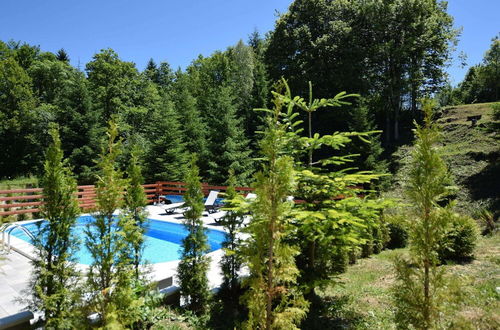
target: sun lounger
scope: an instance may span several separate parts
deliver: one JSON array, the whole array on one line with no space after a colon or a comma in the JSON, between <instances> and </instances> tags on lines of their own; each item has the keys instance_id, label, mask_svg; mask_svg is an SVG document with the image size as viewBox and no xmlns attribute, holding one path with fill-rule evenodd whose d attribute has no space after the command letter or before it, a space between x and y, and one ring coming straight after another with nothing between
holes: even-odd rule
<instances>
[{"instance_id":1,"label":"sun lounger","mask_svg":"<svg viewBox=\"0 0 500 330\"><path fill-rule=\"evenodd\" d=\"M245 199L250 200L252 200L257 198L257 195L254 193L248 193L245 197Z\"/></svg>"},{"instance_id":2,"label":"sun lounger","mask_svg":"<svg viewBox=\"0 0 500 330\"><path fill-rule=\"evenodd\" d=\"M168 204L163 207L165 211L165 213L170 214L174 214L177 209L183 207L184 203L171 203L173 204Z\"/></svg>"},{"instance_id":3,"label":"sun lounger","mask_svg":"<svg viewBox=\"0 0 500 330\"><path fill-rule=\"evenodd\" d=\"M210 215L210 213L214 213L217 211L218 207L215 203L219 193L219 191L211 190L213 191L210 191L208 196L205 202L205 211L207 211Z\"/></svg>"}]
</instances>

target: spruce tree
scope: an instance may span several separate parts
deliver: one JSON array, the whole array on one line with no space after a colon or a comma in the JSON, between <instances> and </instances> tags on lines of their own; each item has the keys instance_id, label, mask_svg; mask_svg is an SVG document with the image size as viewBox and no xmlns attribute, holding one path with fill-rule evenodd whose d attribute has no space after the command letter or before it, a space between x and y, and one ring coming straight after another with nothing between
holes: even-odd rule
<instances>
[{"instance_id":1,"label":"spruce tree","mask_svg":"<svg viewBox=\"0 0 500 330\"><path fill-rule=\"evenodd\" d=\"M183 141L186 147L186 151L190 153L195 153L199 155L201 159L204 159L206 155L207 141L207 128L197 106L197 101L190 91L189 77L178 70L176 73L176 80L173 86L172 97L175 107L176 112L179 118L180 127L183 132Z\"/></svg>"},{"instance_id":2,"label":"spruce tree","mask_svg":"<svg viewBox=\"0 0 500 330\"><path fill-rule=\"evenodd\" d=\"M158 68L156 64L152 58L150 58L144 71L143 72L144 75L151 81L157 84L158 84L159 80L159 73Z\"/></svg>"},{"instance_id":3,"label":"spruce tree","mask_svg":"<svg viewBox=\"0 0 500 330\"><path fill-rule=\"evenodd\" d=\"M80 275L73 264L77 262L74 256L78 246L77 238L72 234L71 230L80 211L76 198L76 182L63 156L58 130L53 127L50 131L52 143L47 150L43 176L41 180L44 203L41 208L42 215L46 222L41 224L38 233L34 242L36 254L36 258L33 262L32 297L34 308L43 313L47 328L64 329L74 327L71 323L74 318L74 312L78 297L75 288Z\"/></svg>"},{"instance_id":4,"label":"spruce tree","mask_svg":"<svg viewBox=\"0 0 500 330\"><path fill-rule=\"evenodd\" d=\"M184 226L188 230L188 234L182 241L182 255L181 260L178 266L178 276L180 280L180 288L181 296L185 298L187 308L200 315L207 311L209 295L207 273L210 263L210 259L205 255L209 250L206 233L201 218L204 208L202 188L199 175L199 170L196 164L196 157L193 156L185 180L187 189L184 198L187 209L184 215Z\"/></svg>"},{"instance_id":5,"label":"spruce tree","mask_svg":"<svg viewBox=\"0 0 500 330\"><path fill-rule=\"evenodd\" d=\"M380 141L380 135L372 135L365 139L369 141L358 140L353 142L349 149L352 154L358 154L359 156L355 158L352 165L357 167L361 170L367 170L381 173L387 171L387 162L381 159L383 151ZM349 111L350 118L348 123L349 127L349 130L356 132L364 132L375 131L376 127L373 116L368 107L363 100L359 100L358 104Z\"/></svg>"},{"instance_id":6,"label":"spruce tree","mask_svg":"<svg viewBox=\"0 0 500 330\"><path fill-rule=\"evenodd\" d=\"M252 166L250 156L250 150L241 123L236 114L235 100L230 87L220 87L212 96L212 108L208 122L210 136L209 143L208 168L208 176L211 183L218 184L223 184L227 183L228 177L227 173L229 169L233 169L238 184L245 184L252 172Z\"/></svg>"},{"instance_id":7,"label":"spruce tree","mask_svg":"<svg viewBox=\"0 0 500 330\"><path fill-rule=\"evenodd\" d=\"M173 103L164 97L161 108L155 111L152 115L151 122L155 124L151 128L149 136L150 144L145 155L145 160L148 165L145 172L146 180L151 181L159 180L178 181L183 179L186 170L187 156L181 134L182 134L178 116L173 107Z\"/></svg>"},{"instance_id":8,"label":"spruce tree","mask_svg":"<svg viewBox=\"0 0 500 330\"><path fill-rule=\"evenodd\" d=\"M274 100L274 110L266 110L268 114L265 131L259 145L263 161L262 170L255 175L255 192L257 196L256 200L250 204L251 220L246 230L250 235L242 249L245 265L250 269L250 274L245 283L248 289L243 298L249 310L248 319L245 324L246 329L297 329L300 322L306 315L308 308L308 304L301 294L297 284L297 279L299 272L295 264L295 256L300 252L297 248L286 243L286 237L292 233L292 228L290 223L293 203L288 200L295 188L293 159L284 152L288 147L289 140L287 135L288 125L282 119L282 99L278 95Z\"/></svg>"},{"instance_id":9,"label":"spruce tree","mask_svg":"<svg viewBox=\"0 0 500 330\"><path fill-rule=\"evenodd\" d=\"M439 314L445 294L445 283L442 270L438 268L438 253L439 243L450 220L449 213L439 205L451 190L451 183L450 174L445 163L439 154L436 145L440 138L440 133L438 127L432 120L433 103L428 100L423 100L423 109L425 117L423 126L416 124L415 134L416 138L406 190L407 196L411 202L414 211L409 222L410 230L410 260L396 259L396 275L397 283L394 288L394 295L397 308L396 319L402 327L412 326L418 329L433 329L439 326Z\"/></svg>"},{"instance_id":10,"label":"spruce tree","mask_svg":"<svg viewBox=\"0 0 500 330\"><path fill-rule=\"evenodd\" d=\"M57 60L64 62L69 64L70 60L69 56L65 50L66 49L62 48L61 49L57 51L56 56Z\"/></svg>"}]
</instances>

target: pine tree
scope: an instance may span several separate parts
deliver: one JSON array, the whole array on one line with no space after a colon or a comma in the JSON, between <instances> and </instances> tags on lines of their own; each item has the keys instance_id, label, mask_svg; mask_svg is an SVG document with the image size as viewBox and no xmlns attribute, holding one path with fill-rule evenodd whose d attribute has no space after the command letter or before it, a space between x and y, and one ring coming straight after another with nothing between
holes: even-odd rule
<instances>
[{"instance_id":1,"label":"pine tree","mask_svg":"<svg viewBox=\"0 0 500 330\"><path fill-rule=\"evenodd\" d=\"M178 276L180 280L180 290L181 294L186 300L187 308L198 314L203 314L207 311L209 295L207 273L210 263L210 259L205 255L209 250L207 238L201 217L204 209L202 188L200 183L199 170L196 164L196 157L193 156L185 180L187 189L184 198L187 209L184 215L184 226L189 232L182 242L182 255L181 260L178 266Z\"/></svg>"},{"instance_id":2,"label":"pine tree","mask_svg":"<svg viewBox=\"0 0 500 330\"><path fill-rule=\"evenodd\" d=\"M274 100L274 110L268 110L267 125L260 143L261 153L264 160L262 170L255 175L255 190L257 197L255 201L251 203L250 208L252 219L246 230L250 236L242 249L245 265L250 269L250 274L245 283L248 289L243 298L249 310L248 319L245 324L246 329L296 329L301 320L305 317L308 309L308 304L303 298L297 285L297 279L299 272L295 264L295 257L299 252L297 248L286 243L285 238L291 234L290 216L292 212L293 203L287 200L295 188L293 159L284 153L289 142L287 135L288 125L282 121L282 100L278 95Z\"/></svg>"},{"instance_id":3,"label":"pine tree","mask_svg":"<svg viewBox=\"0 0 500 330\"><path fill-rule=\"evenodd\" d=\"M63 156L61 148L61 143L57 129L53 128L49 131L53 141L47 150L43 176L41 180L44 203L41 208L43 217L47 222L42 224L34 242L37 257L33 263L33 271L32 290L34 307L43 313L47 328L61 329L74 327L71 323L78 297L75 288L79 278L79 274L73 264L77 262L74 256L78 246L77 238L72 234L71 230L80 211L75 195L76 189L76 182Z\"/></svg>"},{"instance_id":4,"label":"pine tree","mask_svg":"<svg viewBox=\"0 0 500 330\"><path fill-rule=\"evenodd\" d=\"M423 126L416 124L416 137L415 148L412 154L411 164L407 186L407 196L414 208L415 213L409 222L410 228L410 244L411 260L400 259L396 261L396 273L397 283L394 289L394 294L397 308L396 319L401 326L408 327L410 324L419 329L432 329L438 326L439 313L444 295L445 282L442 270L438 269L438 257L437 252L440 240L449 221L449 213L438 204L450 193L451 185L450 174L445 163L436 148L436 144L440 138L440 133L438 127L432 120L433 103L428 100L423 100L423 109L425 116Z\"/></svg>"}]
</instances>

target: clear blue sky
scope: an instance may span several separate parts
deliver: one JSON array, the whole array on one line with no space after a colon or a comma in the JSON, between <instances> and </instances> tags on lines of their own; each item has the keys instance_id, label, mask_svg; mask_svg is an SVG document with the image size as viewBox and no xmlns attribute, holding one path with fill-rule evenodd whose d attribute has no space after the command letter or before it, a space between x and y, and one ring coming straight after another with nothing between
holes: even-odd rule
<instances>
[{"instance_id":1,"label":"clear blue sky","mask_svg":"<svg viewBox=\"0 0 500 330\"><path fill-rule=\"evenodd\" d=\"M110 47L117 51L122 59L135 62L139 69L143 69L149 58L153 58L156 62L168 61L175 70L179 65L183 68L200 54L207 56L216 50L222 50L242 39L246 41L249 34L256 29L263 34L273 28L276 17L276 11L285 12L292 0L87 0L0 0L0 40L6 41L10 39L19 40L41 46L42 50L54 52L61 48L65 48L75 66L80 62L82 70L94 53L101 49ZM465 52L468 56L468 65L479 63L490 44L490 39L500 32L500 0L449 0L449 11L455 18L455 26L464 28L457 50ZM459 69L458 61L454 61L448 70L454 85L462 80L466 69Z\"/></svg>"}]
</instances>

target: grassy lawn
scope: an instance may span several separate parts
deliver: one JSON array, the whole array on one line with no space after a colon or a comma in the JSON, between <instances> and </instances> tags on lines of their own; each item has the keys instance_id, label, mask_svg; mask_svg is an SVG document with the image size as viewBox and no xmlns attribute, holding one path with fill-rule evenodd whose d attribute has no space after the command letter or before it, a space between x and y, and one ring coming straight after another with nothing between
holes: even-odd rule
<instances>
[{"instance_id":1,"label":"grassy lawn","mask_svg":"<svg viewBox=\"0 0 500 330\"><path fill-rule=\"evenodd\" d=\"M6 189L4 190L11 189L25 189L27 184L31 184L33 187L37 187L38 183L38 179L35 177L19 177L21 178L0 180L0 188L1 190Z\"/></svg>"},{"instance_id":2,"label":"grassy lawn","mask_svg":"<svg viewBox=\"0 0 500 330\"><path fill-rule=\"evenodd\" d=\"M359 260L356 265L349 267L348 271L339 277L341 284L332 286L324 290L321 294L324 299L331 302L331 307L326 311L327 315L321 324L316 324L317 328L326 329L326 324L332 329L395 329L396 325L393 319L394 310L391 301L391 288L394 282L394 273L391 260L395 255L407 253L406 248L397 250L386 250L379 254L366 259ZM500 293L496 288L500 288L500 233L492 237L480 237L476 251L476 259L471 263L459 265L445 265L446 273L454 278L454 287L449 289L458 295L454 303L449 306L443 318L447 328L460 329L500 329Z\"/></svg>"},{"instance_id":3,"label":"grassy lawn","mask_svg":"<svg viewBox=\"0 0 500 330\"><path fill-rule=\"evenodd\" d=\"M447 107L442 110L442 115L438 121L442 128L442 143L440 151L454 177L454 180L458 187L456 194L458 211L474 216L475 210L479 207L485 206L492 210L500 210L500 197L498 193L500 184L500 178L498 174L500 170L500 151L497 133L491 128L493 111L492 107L493 103L476 104ZM403 196L401 183L406 180L412 146L406 145L401 147L394 153L396 172L393 178L395 182L390 192L386 193L388 197L399 197ZM471 123L466 121L468 115L483 115L475 127L471 127Z\"/></svg>"}]
</instances>

